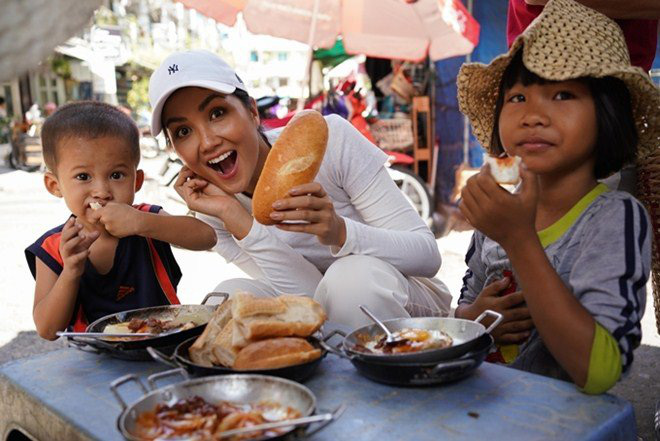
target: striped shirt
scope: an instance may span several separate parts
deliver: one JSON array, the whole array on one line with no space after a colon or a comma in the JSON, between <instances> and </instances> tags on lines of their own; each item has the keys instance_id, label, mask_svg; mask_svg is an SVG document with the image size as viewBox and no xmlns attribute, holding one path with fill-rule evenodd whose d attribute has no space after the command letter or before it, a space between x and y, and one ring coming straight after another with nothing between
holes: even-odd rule
<instances>
[{"instance_id":1,"label":"striped shirt","mask_svg":"<svg viewBox=\"0 0 660 441\"><path fill-rule=\"evenodd\" d=\"M646 283L650 274L651 258L651 233L648 215L641 203L628 193L608 190L603 184L599 184L553 225L538 233L549 261L562 280L599 324L610 333L619 345L623 372L627 371L633 360L633 351L641 342L641 319L644 311L646 298ZM473 236L466 258L467 268L458 304L472 304L485 286L503 277L503 272L512 270L515 278L515 272L501 246L477 231ZM545 347L537 331L533 330L531 336L517 349L518 357L512 362L513 367L557 378L570 379Z\"/></svg>"}]
</instances>

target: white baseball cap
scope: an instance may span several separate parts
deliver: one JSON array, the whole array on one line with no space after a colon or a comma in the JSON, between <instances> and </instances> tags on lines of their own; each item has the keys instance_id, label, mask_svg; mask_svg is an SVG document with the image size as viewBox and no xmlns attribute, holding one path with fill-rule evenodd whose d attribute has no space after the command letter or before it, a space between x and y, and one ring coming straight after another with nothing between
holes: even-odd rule
<instances>
[{"instance_id":1,"label":"white baseball cap","mask_svg":"<svg viewBox=\"0 0 660 441\"><path fill-rule=\"evenodd\" d=\"M151 106L153 110L151 121L151 130L154 137L162 130L161 115L164 104L172 93L181 88L194 86L206 88L221 93L232 94L237 88L247 92L247 88L232 68L223 60L215 54L202 50L193 50L170 54L151 75L149 86L149 97Z\"/></svg>"}]
</instances>

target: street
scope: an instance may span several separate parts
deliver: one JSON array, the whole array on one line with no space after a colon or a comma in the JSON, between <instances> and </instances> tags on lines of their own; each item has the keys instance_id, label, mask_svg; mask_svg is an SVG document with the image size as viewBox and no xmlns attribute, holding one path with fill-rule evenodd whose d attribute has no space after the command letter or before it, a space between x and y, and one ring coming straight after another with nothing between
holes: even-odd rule
<instances>
[{"instance_id":1,"label":"street","mask_svg":"<svg viewBox=\"0 0 660 441\"><path fill-rule=\"evenodd\" d=\"M0 225L4 233L0 238L0 246L3 251L3 264L0 270L3 305L0 323L0 363L38 353L63 347L62 341L49 342L41 339L36 335L31 313L33 297L34 281L26 264L24 249L46 231L62 223L69 214L63 201L48 194L43 185L43 174L39 172L28 173L11 169L3 165L0 170ZM660 358L660 337L656 331L649 283L646 313L643 320L643 336L642 345L636 352L632 372L613 389L612 393L631 401L635 408L639 433L643 439L652 440L653 416L655 401L660 398L660 388L657 377ZM184 274L178 290L182 303L197 303L222 280L243 275L242 271L233 265L225 263L221 257L212 252L197 252L175 249L174 253ZM437 241L443 260L443 265L438 275L447 285L454 296L454 307L465 269L463 260L471 235L471 231L459 232L454 231ZM147 202L164 206L167 212L179 214L186 212L186 207L172 198L173 191L168 191L153 178L164 161L163 156L148 160L143 159L141 165L147 176L144 188L136 195L136 202Z\"/></svg>"}]
</instances>

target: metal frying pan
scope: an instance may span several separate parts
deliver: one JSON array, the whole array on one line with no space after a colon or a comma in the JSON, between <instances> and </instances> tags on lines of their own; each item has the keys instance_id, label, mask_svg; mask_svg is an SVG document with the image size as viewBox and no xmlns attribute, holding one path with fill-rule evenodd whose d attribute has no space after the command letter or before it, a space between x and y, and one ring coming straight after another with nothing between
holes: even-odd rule
<instances>
[{"instance_id":1,"label":"metal frying pan","mask_svg":"<svg viewBox=\"0 0 660 441\"><path fill-rule=\"evenodd\" d=\"M164 403L171 405L182 399L198 396L213 404L224 401L256 404L265 401L275 402L281 405L288 406L296 410L304 417L312 415L316 407L316 398L308 388L292 381L275 377L249 374L214 376L195 379L189 379L184 369L177 369L148 376L151 391L147 390L140 380L134 375L127 375L112 382L110 388L123 409L117 421L118 429L127 440L143 440L138 435L137 418L141 413L154 410L157 404ZM136 382L145 394L128 406L118 391L119 386L130 381ZM160 388L156 388L156 380L177 374L182 376L187 380ZM329 420L315 431L319 430L333 420Z\"/></svg>"},{"instance_id":2,"label":"metal frying pan","mask_svg":"<svg viewBox=\"0 0 660 441\"><path fill-rule=\"evenodd\" d=\"M175 320L182 323L193 321L198 325L189 329L177 332L166 332L164 335L129 341L119 341L80 337L67 337L70 345L85 351L99 353L104 352L114 357L129 360L152 360L146 349L148 346L155 347L169 355L181 341L201 334L204 328L212 316L218 305L205 305L209 299L218 297L223 298L223 302L228 298L228 294L215 292L207 295L200 305L168 305L130 310L105 316L88 325L86 332L102 333L106 326L129 321L134 318L146 319L151 318L162 320Z\"/></svg>"},{"instance_id":3,"label":"metal frying pan","mask_svg":"<svg viewBox=\"0 0 660 441\"><path fill-rule=\"evenodd\" d=\"M173 367L179 367L184 368L187 372L196 377L216 375L243 373L269 375L285 378L298 382L302 382L309 378L316 370L327 353L326 348L321 345L318 339L311 337L307 340L316 348L321 349L321 356L314 360L305 363L274 369L246 371L237 371L231 368L220 366L203 366L192 361L189 356L188 349L193 344L197 337L192 337L178 344L172 356L168 356L152 347L148 347L147 350L155 360Z\"/></svg>"},{"instance_id":4,"label":"metal frying pan","mask_svg":"<svg viewBox=\"0 0 660 441\"><path fill-rule=\"evenodd\" d=\"M332 332L321 343L331 352L340 357L349 359L353 365L361 375L369 379L380 383L399 386L429 386L443 384L459 380L469 375L479 367L489 352L494 343L491 335L486 333L477 338L475 344L472 349L457 358L443 361L412 363L378 362L348 355L342 351L329 345L326 341L332 337ZM335 334L342 335L341 331L334 331Z\"/></svg>"},{"instance_id":5,"label":"metal frying pan","mask_svg":"<svg viewBox=\"0 0 660 441\"><path fill-rule=\"evenodd\" d=\"M350 333L344 338L341 349L348 355L364 360L368 360L381 363L412 363L435 362L454 359L464 354L472 349L481 335L491 332L502 320L502 315L492 310L486 310L474 321L455 318L443 318L435 317L394 319L383 321L389 330L393 332L407 328L413 328L429 330L439 330L444 332L452 338L453 342L452 346L440 349L432 349L408 353L386 354L370 353L359 349L367 341L380 338L384 332L375 324L362 327ZM481 322L488 315L495 319L487 329Z\"/></svg>"}]
</instances>

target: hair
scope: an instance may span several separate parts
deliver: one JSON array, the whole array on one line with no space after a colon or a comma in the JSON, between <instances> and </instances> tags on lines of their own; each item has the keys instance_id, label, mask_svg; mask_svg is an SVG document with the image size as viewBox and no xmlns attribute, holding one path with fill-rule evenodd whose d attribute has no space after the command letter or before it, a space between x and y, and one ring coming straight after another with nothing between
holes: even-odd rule
<instances>
[{"instance_id":1,"label":"hair","mask_svg":"<svg viewBox=\"0 0 660 441\"><path fill-rule=\"evenodd\" d=\"M235 96L248 111L251 111L252 107L252 99L249 94L245 91L241 89L236 88L234 92L231 95ZM257 130L262 139L270 146L270 143L267 138L265 134L264 128L260 125ZM164 124L163 129L165 133L166 142L171 146L172 144L168 134L164 129Z\"/></svg>"},{"instance_id":2,"label":"hair","mask_svg":"<svg viewBox=\"0 0 660 441\"><path fill-rule=\"evenodd\" d=\"M633 161L637 153L638 137L631 102L631 97L628 89L622 80L612 77L595 78L591 77L581 77L576 79L588 86L595 105L597 128L594 174L596 179L602 179L619 170L627 163ZM528 70L522 60L522 50L519 50L515 55L505 70L501 79L496 103L492 136L492 152L497 155L504 152L499 135L499 117L503 106L504 94L516 84L520 83L525 86L554 83L555 81L547 80Z\"/></svg>"},{"instance_id":3,"label":"hair","mask_svg":"<svg viewBox=\"0 0 660 441\"><path fill-rule=\"evenodd\" d=\"M5 99L2 97L0 97L0 105L6 104L5 103Z\"/></svg>"},{"instance_id":4,"label":"hair","mask_svg":"<svg viewBox=\"0 0 660 441\"><path fill-rule=\"evenodd\" d=\"M130 155L136 166L139 164L140 157L139 138L139 131L132 119L118 108L112 105L96 101L79 101L64 105L46 119L41 131L43 158L49 170L55 172L57 167L58 151L63 140L73 137L79 137L89 139L95 139L108 136L118 137L126 142L130 149Z\"/></svg>"}]
</instances>

